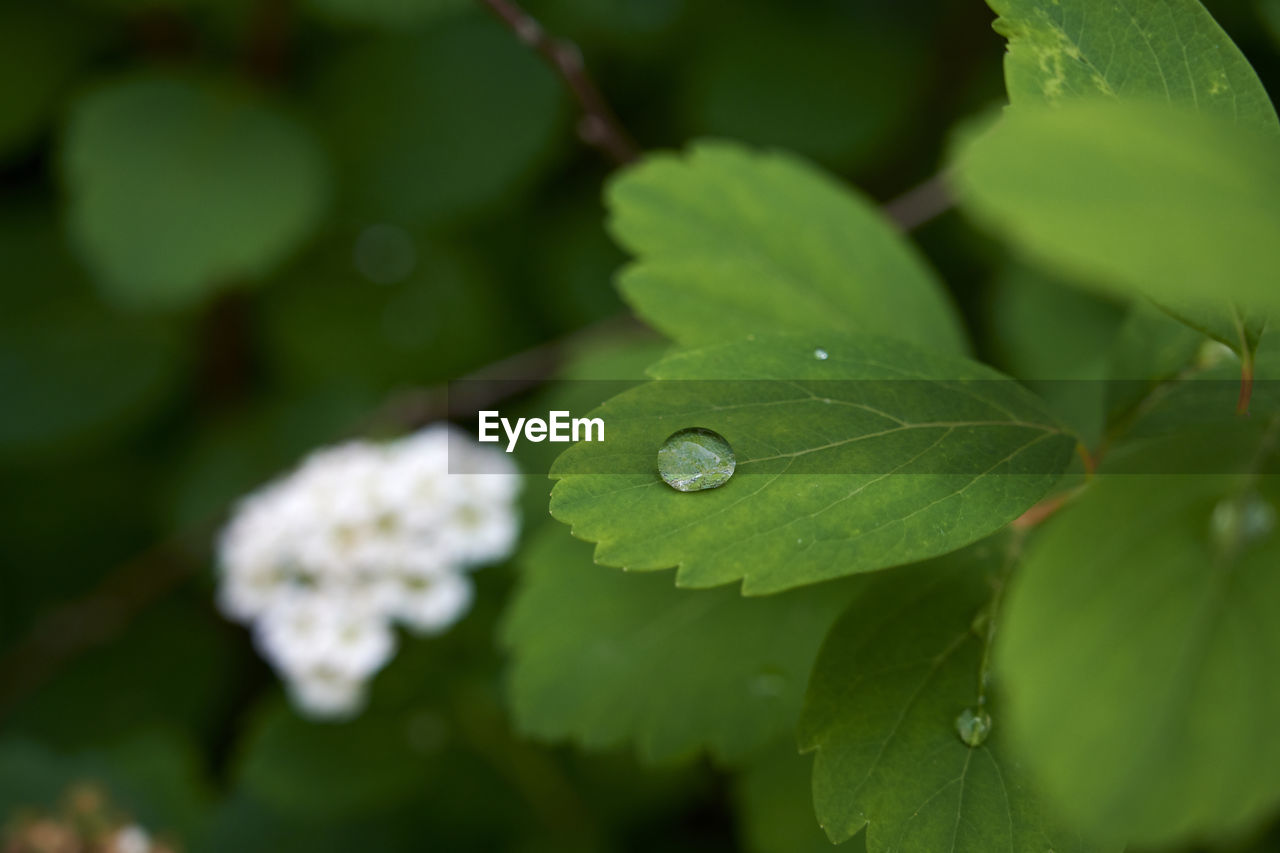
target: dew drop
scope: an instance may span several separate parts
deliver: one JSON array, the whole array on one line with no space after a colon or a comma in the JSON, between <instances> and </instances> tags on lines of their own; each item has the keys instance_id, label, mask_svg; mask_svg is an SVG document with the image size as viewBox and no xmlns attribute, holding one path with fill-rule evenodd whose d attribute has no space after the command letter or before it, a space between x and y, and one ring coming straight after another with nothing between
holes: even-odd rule
<instances>
[{"instance_id":1,"label":"dew drop","mask_svg":"<svg viewBox=\"0 0 1280 853\"><path fill-rule=\"evenodd\" d=\"M957 717L955 723L956 730L961 740L970 748L981 746L986 740L992 728L992 721L988 712L978 706L964 709Z\"/></svg>"},{"instance_id":2,"label":"dew drop","mask_svg":"<svg viewBox=\"0 0 1280 853\"><path fill-rule=\"evenodd\" d=\"M658 470L663 480L675 490L689 492L717 488L727 483L734 473L736 461L732 448L726 439L714 431L702 428L686 428L678 431L667 438L658 451Z\"/></svg>"},{"instance_id":3,"label":"dew drop","mask_svg":"<svg viewBox=\"0 0 1280 853\"><path fill-rule=\"evenodd\" d=\"M1212 513L1210 525L1213 538L1218 547L1225 551L1234 551L1257 543L1267 538L1275 527L1276 511L1273 505L1254 492L1224 498L1215 507Z\"/></svg>"},{"instance_id":4,"label":"dew drop","mask_svg":"<svg viewBox=\"0 0 1280 853\"><path fill-rule=\"evenodd\" d=\"M816 348L813 354L816 359L821 360L827 360L829 356L828 352L822 348Z\"/></svg>"}]
</instances>

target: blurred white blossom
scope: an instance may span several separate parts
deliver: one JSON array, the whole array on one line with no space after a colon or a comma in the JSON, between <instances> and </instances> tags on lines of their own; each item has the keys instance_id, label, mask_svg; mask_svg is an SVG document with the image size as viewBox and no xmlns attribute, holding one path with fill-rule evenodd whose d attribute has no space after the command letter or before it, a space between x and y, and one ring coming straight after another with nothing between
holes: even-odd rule
<instances>
[{"instance_id":1,"label":"blurred white blossom","mask_svg":"<svg viewBox=\"0 0 1280 853\"><path fill-rule=\"evenodd\" d=\"M219 540L219 605L229 617L252 626L256 648L285 680L296 706L319 718L349 716L362 708L368 680L396 654L395 623L422 634L445 631L469 609L474 592L467 570L501 560L513 550L520 526L514 502L521 482L506 454L478 445L455 428L439 424L389 444L356 441L314 452L292 473L243 499Z\"/></svg>"}]
</instances>

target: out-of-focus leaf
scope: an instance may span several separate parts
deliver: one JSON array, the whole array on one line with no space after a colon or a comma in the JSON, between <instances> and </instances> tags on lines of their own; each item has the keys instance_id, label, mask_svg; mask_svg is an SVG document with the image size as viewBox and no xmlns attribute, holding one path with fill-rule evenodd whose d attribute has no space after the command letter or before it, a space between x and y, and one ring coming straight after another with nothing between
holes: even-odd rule
<instances>
[{"instance_id":1,"label":"out-of-focus leaf","mask_svg":"<svg viewBox=\"0 0 1280 853\"><path fill-rule=\"evenodd\" d=\"M1065 286L1026 267L1012 266L994 280L989 294L990 342L996 353L995 363L1044 398L1056 414L1073 427L1089 447L1096 444L1104 422L1108 355L1125 316L1124 307L1085 292Z\"/></svg>"},{"instance_id":2,"label":"out-of-focus leaf","mask_svg":"<svg viewBox=\"0 0 1280 853\"><path fill-rule=\"evenodd\" d=\"M994 26L1010 40L1005 60L1006 84L1014 108L1029 108L1093 98L1162 102L1229 122L1271 137L1280 133L1280 124L1264 87L1244 56L1198 0L1162 0L1158 3L1123 4L1102 0L992 0L988 3L1001 15ZM1209 293L1186 296L1157 289L1152 294L1184 321L1243 353L1254 348L1264 323L1262 314L1242 309Z\"/></svg>"},{"instance_id":3,"label":"out-of-focus leaf","mask_svg":"<svg viewBox=\"0 0 1280 853\"><path fill-rule=\"evenodd\" d=\"M934 351L960 355L966 348L964 331L943 287L909 243L865 199L841 187L803 162L779 153L759 153L726 143L697 144L686 156L652 155L614 180L608 191L611 230L620 243L639 259L621 273L619 284L626 299L645 321L686 347L741 339L749 335L785 332L863 332L896 337Z\"/></svg>"},{"instance_id":4,"label":"out-of-focus leaf","mask_svg":"<svg viewBox=\"0 0 1280 853\"><path fill-rule=\"evenodd\" d=\"M847 26L845 18L805 12L802 7L777 6L773 9L743 3L740 13L718 16L714 34L695 52L685 109L694 135L723 136L758 145L775 146L810 157L830 168L850 169L867 164L913 115L925 77L920 55L919 31L884 25L865 29Z\"/></svg>"},{"instance_id":5,"label":"out-of-focus leaf","mask_svg":"<svg viewBox=\"0 0 1280 853\"><path fill-rule=\"evenodd\" d=\"M198 302L212 291L264 277L309 238L324 212L328 193L327 165L322 149L305 128L273 108L229 87L170 77L138 77L93 90L75 101L65 133L63 167L69 198L69 226L73 240L108 297L125 305L170 308Z\"/></svg>"},{"instance_id":6,"label":"out-of-focus leaf","mask_svg":"<svg viewBox=\"0 0 1280 853\"><path fill-rule=\"evenodd\" d=\"M761 754L737 776L735 787L738 821L743 839L743 848L751 853L831 853L833 846L819 826L814 810L811 781L813 759L809 756L800 755L790 737L785 742ZM865 833L859 833L840 853L865 853Z\"/></svg>"},{"instance_id":7,"label":"out-of-focus leaf","mask_svg":"<svg viewBox=\"0 0 1280 853\"><path fill-rule=\"evenodd\" d=\"M122 316L104 307L89 289L82 273L67 260L54 220L41 212L21 209L0 215L0 256L4 257L6 285L0 293L0 458L16 459L103 443L147 418L175 388L186 358L182 341L183 329L169 320Z\"/></svg>"},{"instance_id":8,"label":"out-of-focus leaf","mask_svg":"<svg viewBox=\"0 0 1280 853\"><path fill-rule=\"evenodd\" d=\"M171 727L212 735L234 699L233 686L240 673L228 641L231 631L203 600L194 605L171 600L132 618L127 627L62 664L36 686L40 687L6 712L6 727L67 749L82 749L101 744L104 739L121 737L142 727ZM85 641L77 632L94 629L93 624L71 623L61 638L64 642Z\"/></svg>"},{"instance_id":9,"label":"out-of-focus leaf","mask_svg":"<svg viewBox=\"0 0 1280 853\"><path fill-rule=\"evenodd\" d=\"M1213 837L1246 830L1280 804L1280 742L1272 735L1280 707L1280 686L1273 674L1280 655L1280 629L1274 615L1280 606L1280 541L1273 530L1278 502L1274 462L1265 451L1277 431L1276 412L1251 424L1234 418L1229 399L1218 420L1221 427L1176 443L1152 445L1155 475L1103 476L1049 524L1032 545L1011 586L996 657L1008 697L1006 717L1009 734L1041 786L1078 826L1159 847L1188 837ZM1221 450L1265 464L1272 475L1205 475L1171 475L1160 465L1176 467Z\"/></svg>"},{"instance_id":10,"label":"out-of-focus leaf","mask_svg":"<svg viewBox=\"0 0 1280 853\"><path fill-rule=\"evenodd\" d=\"M647 761L662 761L706 750L722 761L737 762L792 730L813 656L828 626L846 601L842 587L827 586L759 599L744 599L737 590L685 591L674 589L668 577L627 575L592 563L590 544L575 540L560 525L550 525L536 538L523 562L524 581L507 619L503 640L513 657L508 680L516 724L529 734L551 739L570 738L591 749L609 748L632 742Z\"/></svg>"},{"instance_id":11,"label":"out-of-focus leaf","mask_svg":"<svg viewBox=\"0 0 1280 853\"><path fill-rule=\"evenodd\" d=\"M351 817L388 810L412 797L432 775L433 765L414 742L413 715L369 710L347 723L322 723L303 720L284 703L273 701L260 710L259 716L242 745L237 777L240 785L259 799L288 814L326 818Z\"/></svg>"},{"instance_id":12,"label":"out-of-focus leaf","mask_svg":"<svg viewBox=\"0 0 1280 853\"><path fill-rule=\"evenodd\" d=\"M1121 417L1132 411L1157 382L1172 378L1191 364L1205 340L1202 334L1175 319L1144 299L1133 303L1107 356L1109 364L1106 403L1108 421Z\"/></svg>"},{"instance_id":13,"label":"out-of-focus leaf","mask_svg":"<svg viewBox=\"0 0 1280 853\"><path fill-rule=\"evenodd\" d=\"M472 253L422 237L421 232L383 223L335 236L264 296L261 303L267 353L276 374L291 386L366 394L371 407L393 388L445 381L534 343L529 332L503 304L503 296L483 262Z\"/></svg>"},{"instance_id":14,"label":"out-of-focus leaf","mask_svg":"<svg viewBox=\"0 0 1280 853\"><path fill-rule=\"evenodd\" d=\"M547 158L559 127L562 95L558 82L540 59L494 19L465 14L413 36L383 38L354 47L326 72L316 104L342 162L345 198L361 221L392 222L412 226L471 214L513 194Z\"/></svg>"},{"instance_id":15,"label":"out-of-focus leaf","mask_svg":"<svg viewBox=\"0 0 1280 853\"><path fill-rule=\"evenodd\" d=\"M1280 260L1280 136L1264 137L1225 123L1157 105L1086 100L1063 105L1053 110L1011 110L1000 124L970 144L958 159L956 187L969 210L982 222L1032 256L1085 283L1126 295L1145 295L1170 304L1182 314L1185 307L1215 312L1232 301L1249 314L1280 310L1276 273Z\"/></svg>"}]
</instances>

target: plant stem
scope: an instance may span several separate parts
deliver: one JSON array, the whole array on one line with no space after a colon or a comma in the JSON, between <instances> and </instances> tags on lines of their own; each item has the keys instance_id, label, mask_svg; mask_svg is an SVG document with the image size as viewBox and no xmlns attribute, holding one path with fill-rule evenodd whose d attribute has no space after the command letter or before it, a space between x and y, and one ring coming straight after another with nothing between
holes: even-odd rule
<instances>
[{"instance_id":1,"label":"plant stem","mask_svg":"<svg viewBox=\"0 0 1280 853\"><path fill-rule=\"evenodd\" d=\"M542 56L565 83L578 105L581 115L577 128L580 139L598 149L617 165L625 165L638 159L640 151L603 97L586 69L580 49L572 42L554 37L547 33L540 23L512 0L478 0L490 9L519 40Z\"/></svg>"},{"instance_id":2,"label":"plant stem","mask_svg":"<svg viewBox=\"0 0 1280 853\"><path fill-rule=\"evenodd\" d=\"M903 230L909 232L931 221L947 211L953 206L954 202L946 185L946 174L941 172L884 204L881 211Z\"/></svg>"},{"instance_id":3,"label":"plant stem","mask_svg":"<svg viewBox=\"0 0 1280 853\"><path fill-rule=\"evenodd\" d=\"M1010 538L1001 572L995 582L992 597L986 608L987 617L985 634L983 638L983 649L978 676L977 704L980 707L985 706L990 667L991 652L998 625L999 613L1009 578L1021 554L1027 530L1015 528Z\"/></svg>"}]
</instances>

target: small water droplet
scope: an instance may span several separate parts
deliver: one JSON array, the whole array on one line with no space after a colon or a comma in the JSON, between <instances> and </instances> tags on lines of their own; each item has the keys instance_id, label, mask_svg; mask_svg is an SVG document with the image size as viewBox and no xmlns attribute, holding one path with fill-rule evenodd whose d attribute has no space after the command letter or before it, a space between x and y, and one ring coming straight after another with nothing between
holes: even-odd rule
<instances>
[{"instance_id":1,"label":"small water droplet","mask_svg":"<svg viewBox=\"0 0 1280 853\"><path fill-rule=\"evenodd\" d=\"M763 698L775 698L786 694L789 683L787 676L780 671L771 668L767 668L754 676L749 683L749 691L752 696Z\"/></svg>"},{"instance_id":2,"label":"small water droplet","mask_svg":"<svg viewBox=\"0 0 1280 853\"><path fill-rule=\"evenodd\" d=\"M1255 492L1250 492L1226 498L1218 502L1212 513L1210 525L1213 539L1221 550L1232 551L1253 545L1267 538L1275 527L1276 511L1274 506Z\"/></svg>"},{"instance_id":3,"label":"small water droplet","mask_svg":"<svg viewBox=\"0 0 1280 853\"><path fill-rule=\"evenodd\" d=\"M736 465L734 452L726 439L714 431L702 428L687 428L676 432L667 438L658 451L658 469L663 481L678 491L687 492L717 488L725 484L733 475Z\"/></svg>"},{"instance_id":4,"label":"small water droplet","mask_svg":"<svg viewBox=\"0 0 1280 853\"><path fill-rule=\"evenodd\" d=\"M988 737L992 727L992 720L988 712L978 706L964 709L955 719L955 728L961 740L969 747L977 747L982 745Z\"/></svg>"},{"instance_id":5,"label":"small water droplet","mask_svg":"<svg viewBox=\"0 0 1280 853\"><path fill-rule=\"evenodd\" d=\"M829 356L828 352L822 348L816 348L813 353L815 358L819 360L827 360Z\"/></svg>"}]
</instances>

